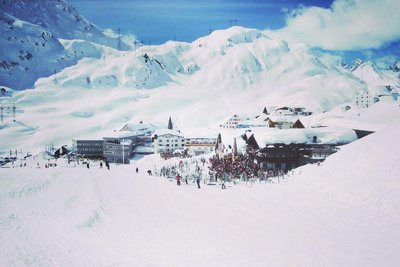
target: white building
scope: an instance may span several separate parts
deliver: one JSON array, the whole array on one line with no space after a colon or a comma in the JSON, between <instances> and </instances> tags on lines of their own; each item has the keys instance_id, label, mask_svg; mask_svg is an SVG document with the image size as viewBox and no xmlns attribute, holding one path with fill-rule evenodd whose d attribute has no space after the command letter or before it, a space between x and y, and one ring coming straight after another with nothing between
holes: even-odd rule
<instances>
[{"instance_id":1,"label":"white building","mask_svg":"<svg viewBox=\"0 0 400 267\"><path fill-rule=\"evenodd\" d=\"M215 149L217 137L205 137L207 136L201 137L196 137L192 136L194 137L189 137L185 139L185 149L187 149L189 155L195 156L198 155L210 153L214 151Z\"/></svg>"},{"instance_id":2,"label":"white building","mask_svg":"<svg viewBox=\"0 0 400 267\"><path fill-rule=\"evenodd\" d=\"M153 136L154 148L154 153L167 154L171 154L175 152L173 151L179 150L183 150L185 145L185 139L183 135L179 132L174 130L166 129L162 129L154 132Z\"/></svg>"},{"instance_id":3,"label":"white building","mask_svg":"<svg viewBox=\"0 0 400 267\"><path fill-rule=\"evenodd\" d=\"M240 122L245 121L251 119L248 116L244 115L236 115L236 114L234 115L224 123L220 125L220 128L227 129L233 129L237 128L237 126Z\"/></svg>"},{"instance_id":4,"label":"white building","mask_svg":"<svg viewBox=\"0 0 400 267\"><path fill-rule=\"evenodd\" d=\"M367 108L371 106L374 102L374 97L371 93L369 89L366 87L362 87L364 88L359 88L355 93L353 99L353 103L356 107L361 108Z\"/></svg>"}]
</instances>

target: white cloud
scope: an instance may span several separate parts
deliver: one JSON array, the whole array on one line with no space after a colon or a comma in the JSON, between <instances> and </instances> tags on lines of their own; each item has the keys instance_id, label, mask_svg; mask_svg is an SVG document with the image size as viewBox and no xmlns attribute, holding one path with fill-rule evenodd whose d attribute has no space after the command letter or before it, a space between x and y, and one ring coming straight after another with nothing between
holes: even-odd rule
<instances>
[{"instance_id":1,"label":"white cloud","mask_svg":"<svg viewBox=\"0 0 400 267\"><path fill-rule=\"evenodd\" d=\"M378 48L386 43L400 39L400 16L398 15L400 8L400 0L335 0L330 9L317 7L301 7L288 14L286 27L275 31L268 31L268 34L293 42L303 42L313 47L318 47L331 50L356 50Z\"/></svg>"}]
</instances>

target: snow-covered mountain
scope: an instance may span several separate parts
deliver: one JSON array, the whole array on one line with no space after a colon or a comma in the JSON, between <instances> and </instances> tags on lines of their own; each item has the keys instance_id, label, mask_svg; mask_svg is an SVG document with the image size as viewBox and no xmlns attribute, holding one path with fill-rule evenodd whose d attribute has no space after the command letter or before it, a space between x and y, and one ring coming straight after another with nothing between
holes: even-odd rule
<instances>
[{"instance_id":1,"label":"snow-covered mountain","mask_svg":"<svg viewBox=\"0 0 400 267\"><path fill-rule=\"evenodd\" d=\"M38 26L50 32L56 39L80 39L100 44L118 49L119 43L117 38L112 38L105 34L102 29L93 24L80 15L78 11L64 0L47 0L35 1L23 0L17 1L9 0L5 0L0 4L2 12L8 14L21 20ZM127 50L131 48L121 41L121 50Z\"/></svg>"},{"instance_id":2,"label":"snow-covered mountain","mask_svg":"<svg viewBox=\"0 0 400 267\"><path fill-rule=\"evenodd\" d=\"M117 38L111 38L105 35L102 30L89 22L83 17L71 6L62 0L26 1L20 1L4 0L0 4L0 85L11 87L14 89L25 89L31 87L38 78L48 76L58 72L68 66L76 64L78 60L84 57L94 56L79 49L67 52L60 39L75 40L85 40L90 46L89 42L115 48L119 48L119 43ZM121 41L120 46L121 50L130 49L125 43Z\"/></svg>"},{"instance_id":3,"label":"snow-covered mountain","mask_svg":"<svg viewBox=\"0 0 400 267\"><path fill-rule=\"evenodd\" d=\"M228 116L239 113L253 115L260 114L265 106L280 106L303 107L316 113L330 110L338 106L351 103L355 91L366 84L391 84L398 87L399 80L394 76L387 75L376 68L368 68L368 74L357 75L364 67L360 66L352 72L339 65L335 58L326 57L318 57L306 47L301 45L293 46L282 40L271 39L260 30L233 27L226 30L216 31L191 43L171 42L162 45L141 47L135 51L119 51L96 44L78 40L60 40L66 52L81 51L91 55L47 78L38 79L33 90L20 91L4 101L10 105L15 102L18 109L17 117L18 125L6 121L0 134L9 140L8 145L20 146L45 144L50 141L59 144L71 143L71 138L116 129L124 123L131 121L147 121L155 123L166 122L170 115L181 130L187 130L191 128L216 127ZM69 125L77 126L70 129Z\"/></svg>"}]
</instances>

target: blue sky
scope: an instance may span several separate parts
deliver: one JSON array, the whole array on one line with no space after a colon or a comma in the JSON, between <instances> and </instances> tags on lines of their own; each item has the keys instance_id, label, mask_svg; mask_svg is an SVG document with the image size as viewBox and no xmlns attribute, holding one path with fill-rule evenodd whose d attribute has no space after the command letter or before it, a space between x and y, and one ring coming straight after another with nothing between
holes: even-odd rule
<instances>
[{"instance_id":1,"label":"blue sky","mask_svg":"<svg viewBox=\"0 0 400 267\"><path fill-rule=\"evenodd\" d=\"M267 28L276 29L285 26L285 16L289 11L299 7L299 5L329 7L333 1L313 0L272 0L268 1L252 0L230 0L226 1L218 0L205 0L199 1L185 0L74 0L68 0L81 14L101 28L110 28L116 31L119 27L122 33L133 34L140 40L146 43L160 44L170 40L174 40L190 42L209 33L210 29L224 29L236 24L245 27L261 29Z\"/></svg>"},{"instance_id":2,"label":"blue sky","mask_svg":"<svg viewBox=\"0 0 400 267\"><path fill-rule=\"evenodd\" d=\"M298 42L304 43L316 49L330 51L346 57L348 63L355 58L367 59L381 57L388 61L393 61L400 58L400 17L398 13L400 6L400 0L268 0L166 0L66 0L71 4L86 18L101 28L116 31L120 27L121 33L134 35L136 39L145 43L158 44L171 40L191 42L198 38L208 34L210 30L225 29L232 25L236 25L263 30L273 38L285 40L292 44Z\"/></svg>"}]
</instances>

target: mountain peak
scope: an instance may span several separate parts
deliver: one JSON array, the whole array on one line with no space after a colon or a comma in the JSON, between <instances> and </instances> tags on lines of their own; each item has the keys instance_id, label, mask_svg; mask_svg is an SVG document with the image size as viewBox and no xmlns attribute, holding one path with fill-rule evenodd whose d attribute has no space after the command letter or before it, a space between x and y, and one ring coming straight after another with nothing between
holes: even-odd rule
<instances>
[{"instance_id":1,"label":"mountain peak","mask_svg":"<svg viewBox=\"0 0 400 267\"><path fill-rule=\"evenodd\" d=\"M356 59L354 62L353 66L350 68L351 73L352 72L354 71L361 66L364 62L362 59Z\"/></svg>"}]
</instances>

